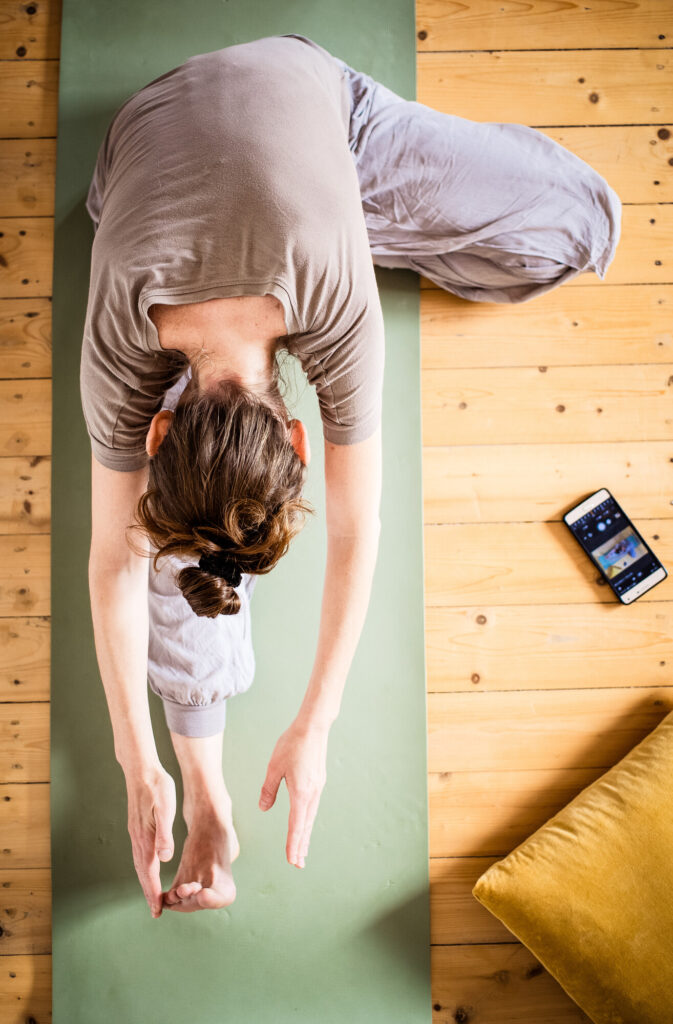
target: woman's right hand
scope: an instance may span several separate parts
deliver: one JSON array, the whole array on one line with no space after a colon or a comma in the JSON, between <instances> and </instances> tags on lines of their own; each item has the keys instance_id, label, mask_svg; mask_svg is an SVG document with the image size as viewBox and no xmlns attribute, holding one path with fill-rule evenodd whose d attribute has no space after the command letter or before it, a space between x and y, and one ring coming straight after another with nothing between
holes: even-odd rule
<instances>
[{"instance_id":1,"label":"woman's right hand","mask_svg":"<svg viewBox=\"0 0 673 1024\"><path fill-rule=\"evenodd\" d=\"M167 861L173 857L174 847L172 831L176 810L176 791L174 779L158 764L149 771L126 770L126 777L128 804L128 829L132 844L134 865L142 888L153 917L161 916L163 901L160 874L160 861Z\"/></svg>"}]
</instances>

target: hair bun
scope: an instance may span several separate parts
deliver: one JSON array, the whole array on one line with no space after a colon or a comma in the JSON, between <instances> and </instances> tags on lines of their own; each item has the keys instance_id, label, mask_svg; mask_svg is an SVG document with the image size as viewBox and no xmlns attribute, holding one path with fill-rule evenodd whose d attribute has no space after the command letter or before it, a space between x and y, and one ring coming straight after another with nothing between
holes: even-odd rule
<instances>
[{"instance_id":1,"label":"hair bun","mask_svg":"<svg viewBox=\"0 0 673 1024\"><path fill-rule=\"evenodd\" d=\"M237 614L241 606L241 600L236 590L224 579L194 564L190 564L181 569L177 575L176 582L195 614L213 618L221 614L230 615Z\"/></svg>"},{"instance_id":2,"label":"hair bun","mask_svg":"<svg viewBox=\"0 0 673 1024\"><path fill-rule=\"evenodd\" d=\"M199 568L208 572L212 575L222 577L232 589L240 586L242 579L242 573L239 567L235 563L231 556L224 552L217 552L202 554L199 560Z\"/></svg>"}]
</instances>

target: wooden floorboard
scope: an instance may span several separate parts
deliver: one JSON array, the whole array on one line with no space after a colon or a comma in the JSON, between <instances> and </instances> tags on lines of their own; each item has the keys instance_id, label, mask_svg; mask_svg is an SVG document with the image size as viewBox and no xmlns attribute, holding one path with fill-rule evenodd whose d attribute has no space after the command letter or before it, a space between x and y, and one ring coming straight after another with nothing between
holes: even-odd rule
<instances>
[{"instance_id":1,"label":"wooden floorboard","mask_svg":"<svg viewBox=\"0 0 673 1024\"><path fill-rule=\"evenodd\" d=\"M601 485L612 488L666 563L673 553L673 331L673 162L670 0L560 5L553 0L417 0L418 99L441 111L477 120L511 121L535 127L603 173L624 203L622 239L604 281L588 273L527 304L468 303L421 279L421 331L428 720L433 1013L435 1024L560 1024L589 1020L531 953L470 894L476 879L618 760L668 713L673 703L673 603L670 580L627 610L618 604L571 540L560 518L572 501ZM0 258L0 739L0 870L3 889L0 1017L9 1024L50 1020L49 635L51 285L61 3L19 4L0 0Z\"/></svg>"},{"instance_id":2,"label":"wooden floorboard","mask_svg":"<svg viewBox=\"0 0 673 1024\"><path fill-rule=\"evenodd\" d=\"M669 284L625 284L597 283L594 275L595 288L574 288L574 280L535 299L512 307L505 304L471 302L436 288L424 290L421 314L422 370L510 366L595 366L597 377L604 365L673 363L673 287ZM24 348L17 344L16 362L23 359Z\"/></svg>"},{"instance_id":3,"label":"wooden floorboard","mask_svg":"<svg viewBox=\"0 0 673 1024\"><path fill-rule=\"evenodd\" d=\"M673 40L670 13L670 0L639 0L626 4L618 0L601 0L592 4L560 4L555 0L473 0L466 3L455 0L416 0L416 22L419 56L429 51L559 49L598 47L631 48L669 48Z\"/></svg>"},{"instance_id":4,"label":"wooden floorboard","mask_svg":"<svg viewBox=\"0 0 673 1024\"><path fill-rule=\"evenodd\" d=\"M425 607L428 693L497 690L575 690L587 676L594 688L665 686L669 684L673 667L673 602L638 603L628 609L628 619L623 616L624 610L613 601L571 604L544 603L516 604L442 605Z\"/></svg>"},{"instance_id":5,"label":"wooden floorboard","mask_svg":"<svg viewBox=\"0 0 673 1024\"><path fill-rule=\"evenodd\" d=\"M669 50L643 49L584 49L578 50L435 52L418 54L417 99L439 111L479 121L509 121L533 126L560 126L669 124L673 116L673 58Z\"/></svg>"},{"instance_id":6,"label":"wooden floorboard","mask_svg":"<svg viewBox=\"0 0 673 1024\"><path fill-rule=\"evenodd\" d=\"M435 1024L586 1021L584 1014L534 957L470 893L480 874L520 843L625 754L671 710L672 606L670 586L629 608L627 615L571 539L560 517L574 501L603 485L617 494L666 563L673 538L672 360L673 242L671 101L670 10L665 2L582 6L481 0L418 0L418 99L444 112L483 121L509 121L537 127L604 175L623 202L622 239L604 280L586 273L534 301L514 306L467 302L421 279L423 455L428 713L433 1003Z\"/></svg>"}]
</instances>

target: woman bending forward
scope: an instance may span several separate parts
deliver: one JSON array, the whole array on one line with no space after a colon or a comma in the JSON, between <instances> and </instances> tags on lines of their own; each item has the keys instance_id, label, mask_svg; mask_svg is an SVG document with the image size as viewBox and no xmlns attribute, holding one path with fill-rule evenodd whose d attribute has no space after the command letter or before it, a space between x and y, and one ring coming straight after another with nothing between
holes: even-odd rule
<instances>
[{"instance_id":1,"label":"woman bending forward","mask_svg":"<svg viewBox=\"0 0 673 1024\"><path fill-rule=\"evenodd\" d=\"M116 111L100 148L86 204L95 229L81 364L82 406L92 449L92 531L89 578L96 651L113 727L115 754L125 773L134 864L152 914L222 907L236 899L231 863L240 852L221 764L226 700L250 686L255 668L250 629L250 600L257 577L272 570L313 509L301 496L311 451L305 425L288 414L281 391L278 353L283 349L296 356L317 394L323 431L328 544L319 633L313 668L298 714L276 742L260 792L260 809L271 807L284 777L291 801L285 857L303 868L326 774L326 747L368 607L380 529L384 327L373 264L416 270L456 295L475 301L525 302L588 270L604 276L619 239L621 204L613 190L589 165L541 133L524 125L472 122L404 99L302 35L272 36L194 56L135 93ZM149 714L147 682L161 698L183 779L187 838L173 886L161 890L160 861L172 858L176 785L159 762Z\"/></svg>"}]
</instances>

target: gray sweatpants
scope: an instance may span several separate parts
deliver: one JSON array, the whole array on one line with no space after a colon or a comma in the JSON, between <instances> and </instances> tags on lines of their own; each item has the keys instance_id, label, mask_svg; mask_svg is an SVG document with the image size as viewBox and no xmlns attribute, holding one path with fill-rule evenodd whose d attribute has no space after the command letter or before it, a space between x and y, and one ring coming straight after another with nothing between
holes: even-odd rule
<instances>
[{"instance_id":1,"label":"gray sweatpants","mask_svg":"<svg viewBox=\"0 0 673 1024\"><path fill-rule=\"evenodd\" d=\"M591 166L536 129L515 123L473 122L402 98L383 85L334 57L346 74L351 94L349 145L357 170L371 251L376 265L415 270L446 290L468 300L507 303L525 302L584 272L595 271L602 280L615 252L621 228L621 203L616 193ZM172 578L185 561L171 555L159 562L159 573L149 566L148 598L150 621L148 683L162 700L169 729L186 736L207 737L224 729L227 699L250 688L256 667L252 642L250 602L257 577L245 575L237 591L242 604L237 616L196 617ZM165 396L164 407L173 408L189 378L189 371Z\"/></svg>"}]
</instances>

